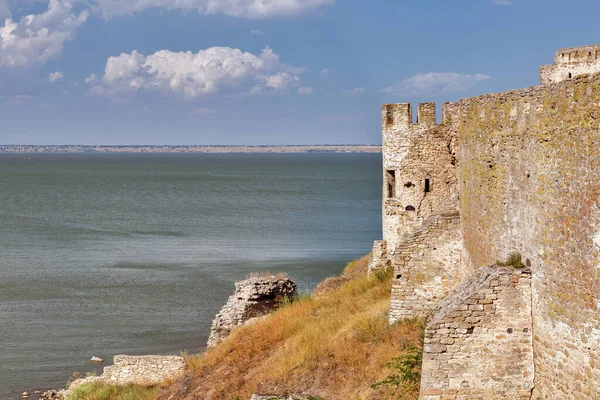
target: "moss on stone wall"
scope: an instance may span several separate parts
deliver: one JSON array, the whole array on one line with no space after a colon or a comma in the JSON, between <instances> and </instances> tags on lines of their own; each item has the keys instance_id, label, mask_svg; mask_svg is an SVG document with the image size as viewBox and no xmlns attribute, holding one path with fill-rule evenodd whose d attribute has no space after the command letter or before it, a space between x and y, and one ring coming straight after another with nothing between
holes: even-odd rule
<instances>
[{"instance_id":1,"label":"moss on stone wall","mask_svg":"<svg viewBox=\"0 0 600 400\"><path fill-rule=\"evenodd\" d=\"M461 194L461 210L465 247L472 272L479 267L507 257L511 252L518 251L532 264L536 370L536 395L540 398L594 398L585 393L600 393L600 357L596 349L600 341L600 313L599 246L593 242L600 233L600 75L590 75L555 84L462 100L459 136L459 163Z\"/></svg>"}]
</instances>

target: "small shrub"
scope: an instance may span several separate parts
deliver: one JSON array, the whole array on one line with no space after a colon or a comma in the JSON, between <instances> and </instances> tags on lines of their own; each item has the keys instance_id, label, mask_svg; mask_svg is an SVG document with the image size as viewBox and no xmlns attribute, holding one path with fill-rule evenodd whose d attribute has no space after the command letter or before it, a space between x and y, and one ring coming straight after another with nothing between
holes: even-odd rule
<instances>
[{"instance_id":1,"label":"small shrub","mask_svg":"<svg viewBox=\"0 0 600 400\"><path fill-rule=\"evenodd\" d=\"M496 263L500 266L503 266L508 267L508 266L519 269L525 268L525 266L522 261L522 257L520 253L516 252L510 255L506 261Z\"/></svg>"},{"instance_id":2,"label":"small shrub","mask_svg":"<svg viewBox=\"0 0 600 400\"><path fill-rule=\"evenodd\" d=\"M309 300L312 296L310 292L305 291L299 293L292 297L283 296L280 302L279 303L279 308L282 308L287 307L296 302Z\"/></svg>"},{"instance_id":3,"label":"small shrub","mask_svg":"<svg viewBox=\"0 0 600 400\"><path fill-rule=\"evenodd\" d=\"M392 276L393 272L393 268L388 266L388 267L373 270L373 275L378 281L383 282L387 280Z\"/></svg>"},{"instance_id":4,"label":"small shrub","mask_svg":"<svg viewBox=\"0 0 600 400\"><path fill-rule=\"evenodd\" d=\"M389 387L394 390L393 395L397 396L398 399L402 399L405 393L414 393L418 392L421 379L422 349L412 346L405 349L405 353L399 357L393 359L386 365L395 371L383 380L370 386L374 389L378 389L381 387Z\"/></svg>"}]
</instances>

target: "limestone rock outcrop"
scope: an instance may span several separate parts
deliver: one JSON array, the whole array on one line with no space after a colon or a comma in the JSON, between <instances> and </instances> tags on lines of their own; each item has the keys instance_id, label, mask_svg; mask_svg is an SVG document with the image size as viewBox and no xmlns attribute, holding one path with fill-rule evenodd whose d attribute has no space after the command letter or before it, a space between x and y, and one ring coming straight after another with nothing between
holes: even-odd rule
<instances>
[{"instance_id":1,"label":"limestone rock outcrop","mask_svg":"<svg viewBox=\"0 0 600 400\"><path fill-rule=\"evenodd\" d=\"M285 300L291 301L297 295L297 288L295 283L289 278L280 276L266 276L264 277L253 277L243 281L235 282L236 290L234 294L230 296L227 303L216 316L212 324L210 335L208 341L208 347L212 347L216 345L226 338L235 328L241 325L246 324L277 309Z\"/></svg>"}]
</instances>

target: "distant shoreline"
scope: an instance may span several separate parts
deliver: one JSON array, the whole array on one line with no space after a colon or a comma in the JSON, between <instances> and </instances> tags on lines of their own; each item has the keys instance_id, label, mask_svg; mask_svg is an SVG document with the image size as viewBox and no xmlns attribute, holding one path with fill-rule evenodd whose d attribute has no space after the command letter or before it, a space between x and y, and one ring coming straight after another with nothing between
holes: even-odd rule
<instances>
[{"instance_id":1,"label":"distant shoreline","mask_svg":"<svg viewBox=\"0 0 600 400\"><path fill-rule=\"evenodd\" d=\"M381 153L381 145L263 145L251 146L201 145L185 145L169 146L147 145L100 145L96 146L78 145L0 145L0 153Z\"/></svg>"}]
</instances>

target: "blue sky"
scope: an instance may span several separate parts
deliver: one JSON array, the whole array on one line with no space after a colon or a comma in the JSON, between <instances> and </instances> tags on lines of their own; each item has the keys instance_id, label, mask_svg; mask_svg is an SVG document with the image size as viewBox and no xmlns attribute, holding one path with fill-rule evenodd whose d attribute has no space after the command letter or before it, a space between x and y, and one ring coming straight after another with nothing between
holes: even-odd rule
<instances>
[{"instance_id":1,"label":"blue sky","mask_svg":"<svg viewBox=\"0 0 600 400\"><path fill-rule=\"evenodd\" d=\"M0 35L0 144L380 144L380 104L395 102L444 101L538 84L538 65L550 63L557 49L600 42L600 2L589 0L360 0L0 0Z\"/></svg>"}]
</instances>

